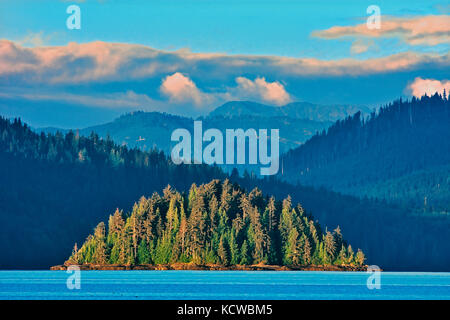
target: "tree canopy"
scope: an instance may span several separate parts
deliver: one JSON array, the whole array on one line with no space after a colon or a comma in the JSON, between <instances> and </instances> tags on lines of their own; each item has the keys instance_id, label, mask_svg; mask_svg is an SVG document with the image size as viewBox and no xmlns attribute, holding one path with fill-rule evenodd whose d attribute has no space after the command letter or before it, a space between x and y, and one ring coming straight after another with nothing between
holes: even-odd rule
<instances>
[{"instance_id":1,"label":"tree canopy","mask_svg":"<svg viewBox=\"0 0 450 320\"><path fill-rule=\"evenodd\" d=\"M362 266L366 258L360 249L355 254L351 246L344 240L339 227L334 232L323 231L317 221L305 211L300 204L294 205L289 197L281 201L265 196L256 188L247 194L242 188L226 179L222 182L215 180L199 186L193 184L188 193L180 193L169 186L164 189L162 196L157 193L148 198L142 197L134 205L130 213L126 214L118 209L109 217L107 231L104 223L100 222L95 229L93 235L89 235L80 249L75 245L73 253L66 263L119 264L166 264L178 262L193 262L197 264L242 265L264 264L294 266L321 265L351 265Z\"/></svg>"}]
</instances>

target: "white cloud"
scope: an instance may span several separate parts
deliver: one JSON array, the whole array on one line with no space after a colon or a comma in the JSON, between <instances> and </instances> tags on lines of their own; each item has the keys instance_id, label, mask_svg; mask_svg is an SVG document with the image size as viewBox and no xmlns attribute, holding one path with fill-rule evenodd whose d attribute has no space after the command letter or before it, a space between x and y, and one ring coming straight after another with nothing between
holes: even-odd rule
<instances>
[{"instance_id":1,"label":"white cloud","mask_svg":"<svg viewBox=\"0 0 450 320\"><path fill-rule=\"evenodd\" d=\"M433 79L423 79L418 77L407 87L408 91L410 91L413 96L417 97L421 97L425 94L432 97L436 92L442 95L445 88L448 96L450 89L450 80L443 80L441 81Z\"/></svg>"},{"instance_id":2,"label":"white cloud","mask_svg":"<svg viewBox=\"0 0 450 320\"><path fill-rule=\"evenodd\" d=\"M199 107L204 105L212 101L212 98L208 95L199 90L195 83L188 77L179 72L173 74L164 78L161 85L160 89L162 93L169 97L169 101L176 103L183 103L190 102Z\"/></svg>"},{"instance_id":3,"label":"white cloud","mask_svg":"<svg viewBox=\"0 0 450 320\"><path fill-rule=\"evenodd\" d=\"M170 102L175 103L192 103L198 107L206 106L211 107L215 104L222 103L231 100L252 100L279 105L285 104L291 101L291 97L282 84L276 81L272 82L268 82L264 77L257 77L254 81L244 77L238 77L235 79L237 86L233 87L226 87L226 91L203 92L197 86L189 77L179 72L175 73L164 78L160 87L160 91L169 98Z\"/></svg>"},{"instance_id":4,"label":"white cloud","mask_svg":"<svg viewBox=\"0 0 450 320\"><path fill-rule=\"evenodd\" d=\"M267 82L264 77L258 77L253 81L247 78L243 77L237 77L236 79L237 87L231 90L231 94L237 96L242 100L257 100L278 105L283 105L291 101L291 97L282 84L276 81L274 82Z\"/></svg>"}]
</instances>

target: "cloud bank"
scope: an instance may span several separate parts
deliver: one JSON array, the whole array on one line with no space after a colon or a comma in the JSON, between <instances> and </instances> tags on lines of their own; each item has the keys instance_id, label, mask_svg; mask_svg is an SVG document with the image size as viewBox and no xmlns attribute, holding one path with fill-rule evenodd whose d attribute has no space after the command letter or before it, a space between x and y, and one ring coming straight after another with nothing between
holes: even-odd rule
<instances>
[{"instance_id":1,"label":"cloud bank","mask_svg":"<svg viewBox=\"0 0 450 320\"><path fill-rule=\"evenodd\" d=\"M170 52L158 50L146 46L118 43L94 42L82 44L70 43L66 46L26 48L7 40L0 40L0 81L4 81L8 76L25 83L32 83L38 81L50 84L71 84L86 83L98 81L121 81L166 76L177 72L192 77L200 77L213 78L220 80L230 76L234 79L245 74L252 74L286 76L335 76L372 74L411 69L422 64L432 63L436 65L449 66L450 54L441 55L430 53L423 53L405 52L384 57L361 60L354 59L322 60L311 58L297 58L270 56L252 56L193 53L181 50Z\"/></svg>"},{"instance_id":2,"label":"cloud bank","mask_svg":"<svg viewBox=\"0 0 450 320\"><path fill-rule=\"evenodd\" d=\"M411 45L424 45L433 46L438 44L450 42L450 16L446 15L430 15L418 17L409 18L387 17L385 16L381 18L381 29L369 29L365 23L352 26L334 26L326 30L314 31L312 34L313 36L325 39L336 39L346 37L373 37L371 38L392 37L398 38Z\"/></svg>"},{"instance_id":3,"label":"cloud bank","mask_svg":"<svg viewBox=\"0 0 450 320\"><path fill-rule=\"evenodd\" d=\"M194 116L203 114L230 100L248 100L275 105L283 105L294 100L303 100L320 103L384 103L399 96L410 81L419 76L425 79L442 79L441 73L450 67L450 54L404 52L392 55L364 60L352 58L329 60L272 56L231 55L215 53L193 53L188 50L164 51L141 45L103 42L99 41L88 43L70 43L64 46L43 46L28 48L16 42L0 39L0 91L3 98L36 100L63 101L68 103L113 108L129 108L153 111L161 111ZM371 42L363 42L353 50L362 53Z\"/></svg>"}]
</instances>

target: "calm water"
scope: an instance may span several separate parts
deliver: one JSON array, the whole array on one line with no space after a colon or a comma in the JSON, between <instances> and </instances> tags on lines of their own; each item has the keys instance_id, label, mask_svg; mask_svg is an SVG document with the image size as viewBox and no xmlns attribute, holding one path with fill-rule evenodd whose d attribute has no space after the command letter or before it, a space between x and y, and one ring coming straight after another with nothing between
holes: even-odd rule
<instances>
[{"instance_id":1,"label":"calm water","mask_svg":"<svg viewBox=\"0 0 450 320\"><path fill-rule=\"evenodd\" d=\"M66 285L67 278L71 276L64 271L0 271L0 299L450 299L450 273L396 273L382 272L381 277L381 290L369 290L366 285L369 274L362 272L261 272L213 271L81 271L81 289L69 290Z\"/></svg>"}]
</instances>

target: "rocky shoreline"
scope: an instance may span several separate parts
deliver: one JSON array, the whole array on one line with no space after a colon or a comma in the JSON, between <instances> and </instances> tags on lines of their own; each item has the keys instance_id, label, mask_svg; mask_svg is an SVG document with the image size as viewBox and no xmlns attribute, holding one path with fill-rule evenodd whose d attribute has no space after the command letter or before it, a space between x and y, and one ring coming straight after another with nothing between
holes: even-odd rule
<instances>
[{"instance_id":1,"label":"rocky shoreline","mask_svg":"<svg viewBox=\"0 0 450 320\"><path fill-rule=\"evenodd\" d=\"M262 264L254 265L238 265L228 266L209 264L201 265L190 263L175 263L173 264L149 265L127 265L109 264L105 265L93 264L86 264L78 265L81 270L191 270L214 271L367 271L367 265L360 266L344 265L313 265L293 267L274 265L266 265ZM72 264L64 264L62 265L51 266L50 270L66 270Z\"/></svg>"}]
</instances>

